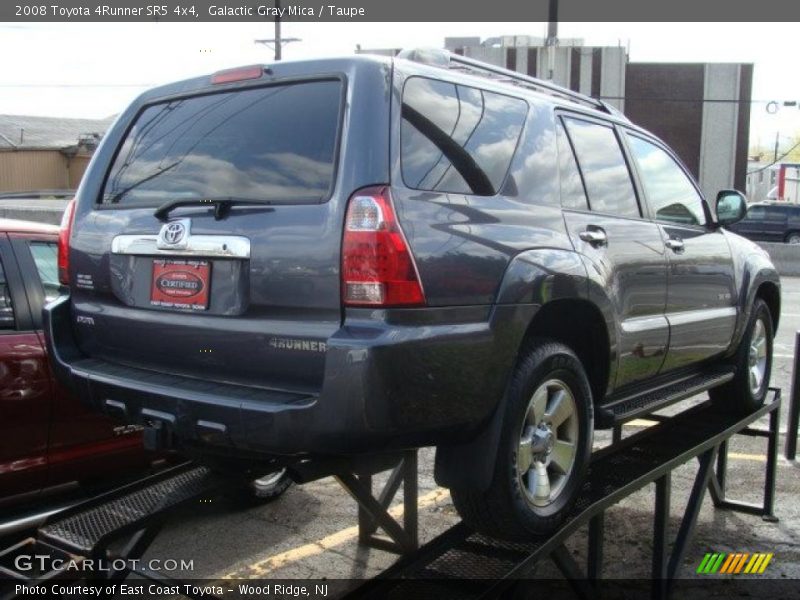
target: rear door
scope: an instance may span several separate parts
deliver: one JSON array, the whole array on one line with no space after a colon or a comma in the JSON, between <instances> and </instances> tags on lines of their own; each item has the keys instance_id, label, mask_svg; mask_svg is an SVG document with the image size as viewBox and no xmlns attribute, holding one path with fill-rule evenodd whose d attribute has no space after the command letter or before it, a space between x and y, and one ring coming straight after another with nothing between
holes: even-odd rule
<instances>
[{"instance_id":1,"label":"rear door","mask_svg":"<svg viewBox=\"0 0 800 600\"><path fill-rule=\"evenodd\" d=\"M5 496L38 491L46 482L48 431L51 414L51 398L45 350L42 341L34 329L21 275L9 239L5 233L0 233L0 496Z\"/></svg>"},{"instance_id":2,"label":"rear door","mask_svg":"<svg viewBox=\"0 0 800 600\"><path fill-rule=\"evenodd\" d=\"M782 243L784 240L788 225L787 223L789 211L786 206L773 206L767 205L765 208L764 233L764 241Z\"/></svg>"},{"instance_id":3,"label":"rear door","mask_svg":"<svg viewBox=\"0 0 800 600\"><path fill-rule=\"evenodd\" d=\"M97 157L81 190L71 244L72 297L77 337L84 353L103 360L178 375L241 385L312 392L321 386L327 339L341 326L339 270L343 215L347 199L356 186L388 182L388 99L379 85L363 85L372 92L353 95L343 76L322 76L284 82L211 86L199 93L143 105L128 126L109 166ZM344 136L345 106L359 117ZM157 215L157 208L173 202L181 203ZM350 166L339 175L339 162ZM213 204L219 200L230 200L234 204Z\"/></svg>"},{"instance_id":4,"label":"rear door","mask_svg":"<svg viewBox=\"0 0 800 600\"><path fill-rule=\"evenodd\" d=\"M568 193L561 189L565 204L564 216L573 245L585 258L589 272L598 274L613 305L618 326L618 364L616 388L657 374L663 362L668 340L668 327L664 315L666 296L666 261L663 241L658 226L642 216L630 172L614 128L609 124L584 118L562 117L566 132L559 125L558 138L563 184L567 182ZM573 149L578 161L571 167Z\"/></svg>"},{"instance_id":5,"label":"rear door","mask_svg":"<svg viewBox=\"0 0 800 600\"><path fill-rule=\"evenodd\" d=\"M627 138L629 148L638 172L650 213L661 229L667 251L669 269L666 316L670 326L669 350L662 371L667 371L696 363L725 351L730 344L736 322L737 312L733 258L724 233L718 228L710 228L710 216L700 192L685 170L667 148L656 141L638 134L628 133Z\"/></svg>"}]
</instances>

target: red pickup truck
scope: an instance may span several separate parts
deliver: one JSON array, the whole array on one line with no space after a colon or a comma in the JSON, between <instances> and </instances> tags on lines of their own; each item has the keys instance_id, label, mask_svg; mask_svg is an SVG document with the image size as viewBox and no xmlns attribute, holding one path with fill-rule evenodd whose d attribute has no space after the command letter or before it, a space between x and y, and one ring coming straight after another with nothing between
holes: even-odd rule
<instances>
[{"instance_id":1,"label":"red pickup truck","mask_svg":"<svg viewBox=\"0 0 800 600\"><path fill-rule=\"evenodd\" d=\"M0 502L5 504L37 494L46 488L73 481L82 481L123 474L127 470L148 465L153 457L144 450L138 428L114 423L107 417L89 411L55 381L48 363L42 330L41 311L44 304L58 295L57 245L59 229L54 226L22 221L0 219Z\"/></svg>"}]
</instances>

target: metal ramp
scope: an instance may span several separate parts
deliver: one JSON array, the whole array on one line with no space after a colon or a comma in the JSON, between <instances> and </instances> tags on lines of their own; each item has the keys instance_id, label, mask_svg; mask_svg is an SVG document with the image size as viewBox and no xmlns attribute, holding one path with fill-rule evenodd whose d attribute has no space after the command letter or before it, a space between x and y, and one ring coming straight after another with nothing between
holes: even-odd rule
<instances>
[{"instance_id":1,"label":"metal ramp","mask_svg":"<svg viewBox=\"0 0 800 600\"><path fill-rule=\"evenodd\" d=\"M757 411L744 417L729 414L706 402L672 417L648 417L661 422L595 453L581 494L566 522L554 533L521 543L504 542L473 532L461 522L422 547L417 549L417 451L371 458L371 463L358 465L344 459L300 465L294 475L302 482L333 474L359 504L359 542L405 555L393 567L348 593L347 598L494 598L505 594L530 575L538 562L551 558L579 597L593 598L602 580L605 511L634 492L654 482L652 581L654 598L668 598L692 536L706 489L717 508L742 511L775 521L773 512L779 429L780 390L771 388L771 400ZM228 481L204 467L186 463L97 497L51 517L34 536L0 552L0 575L9 580L33 583L65 576L65 572L46 567L22 574L14 569L14 558L22 554L47 554L55 561L141 557L173 510L188 502L218 491ZM728 441L735 435L751 435L768 439L763 504L753 506L725 498ZM670 552L668 526L672 471L697 457L700 466ZM96 586L125 579L130 572L159 581L174 581L164 575L126 565L117 570L83 575L87 582ZM565 541L586 524L589 529L586 568L579 566L565 547ZM402 484L407 518L401 527L386 510ZM379 497L373 496L372 473L394 469ZM769 430L755 429L750 425L768 414ZM390 539L375 536L380 527Z\"/></svg>"},{"instance_id":2,"label":"metal ramp","mask_svg":"<svg viewBox=\"0 0 800 600\"><path fill-rule=\"evenodd\" d=\"M757 411L745 417L738 417L721 411L708 402L672 417L660 419L660 423L596 453L576 505L562 527L551 535L538 537L524 543L503 542L474 532L459 524L401 560L378 577L351 592L346 598L496 598L511 588L520 580L529 577L537 562L551 558L580 598L592 598L602 576L605 511L626 497L651 483L655 483L654 526L654 549L651 574L654 598L668 597L692 536L705 492L709 488L715 507L760 515L767 520L776 520L773 511L779 428L780 389L771 389L772 399ZM728 440L737 434L765 437L768 443L763 505L749 505L725 498ZM671 553L667 542L672 470L694 459L698 458L700 466ZM587 568L582 569L563 545L579 528L589 524ZM753 429L749 425L769 414L770 430Z\"/></svg>"}]
</instances>

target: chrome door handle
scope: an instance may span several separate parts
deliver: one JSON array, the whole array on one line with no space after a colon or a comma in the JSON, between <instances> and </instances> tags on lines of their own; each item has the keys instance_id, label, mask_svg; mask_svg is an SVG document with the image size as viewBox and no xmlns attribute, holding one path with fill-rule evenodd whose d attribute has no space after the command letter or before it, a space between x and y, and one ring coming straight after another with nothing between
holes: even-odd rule
<instances>
[{"instance_id":1,"label":"chrome door handle","mask_svg":"<svg viewBox=\"0 0 800 600\"><path fill-rule=\"evenodd\" d=\"M680 252L684 250L685 246L684 242L678 238L669 238L665 243L666 247L676 252Z\"/></svg>"},{"instance_id":2,"label":"chrome door handle","mask_svg":"<svg viewBox=\"0 0 800 600\"><path fill-rule=\"evenodd\" d=\"M578 233L581 240L588 243L592 245L607 245L607 236L605 232L601 230L597 229L589 229Z\"/></svg>"}]
</instances>

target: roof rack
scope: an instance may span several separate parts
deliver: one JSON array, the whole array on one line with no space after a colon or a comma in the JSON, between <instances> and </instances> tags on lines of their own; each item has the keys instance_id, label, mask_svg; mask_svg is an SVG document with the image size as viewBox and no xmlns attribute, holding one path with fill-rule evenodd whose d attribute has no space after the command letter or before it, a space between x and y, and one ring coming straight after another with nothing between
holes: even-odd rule
<instances>
[{"instance_id":1,"label":"roof rack","mask_svg":"<svg viewBox=\"0 0 800 600\"><path fill-rule=\"evenodd\" d=\"M411 49L401 51L396 57L444 68L463 70L479 76L487 77L496 81L512 84L542 92L596 109L617 116L623 116L621 112L601 100L574 91L550 82L447 51L439 49Z\"/></svg>"}]
</instances>

